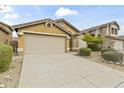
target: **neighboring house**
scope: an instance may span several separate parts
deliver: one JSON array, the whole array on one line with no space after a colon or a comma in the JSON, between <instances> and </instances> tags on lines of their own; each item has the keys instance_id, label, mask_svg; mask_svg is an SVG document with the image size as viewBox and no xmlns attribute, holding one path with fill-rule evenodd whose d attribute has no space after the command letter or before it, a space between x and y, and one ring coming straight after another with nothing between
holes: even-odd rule
<instances>
[{"instance_id":1,"label":"neighboring house","mask_svg":"<svg viewBox=\"0 0 124 93\"><path fill-rule=\"evenodd\" d=\"M2 22L0 22L0 43L9 44L11 43L12 39L12 31L13 31L12 27Z\"/></svg>"},{"instance_id":2,"label":"neighboring house","mask_svg":"<svg viewBox=\"0 0 124 93\"><path fill-rule=\"evenodd\" d=\"M73 35L78 34L79 30L71 24L65 20L63 19L55 20L47 19L43 19L45 20L41 20L30 22L17 25L14 25L13 27L18 34L18 51L20 52L24 52L26 54L35 54L42 53L65 52L72 50L73 50ZM79 42L77 40L77 42L76 44ZM78 46L76 45L77 47L78 50Z\"/></svg>"},{"instance_id":3,"label":"neighboring house","mask_svg":"<svg viewBox=\"0 0 124 93\"><path fill-rule=\"evenodd\" d=\"M105 48L109 47L113 48L117 50L124 50L124 38L120 38L118 33L119 33L120 28L118 23L115 21L113 21L111 22L97 26L93 27L83 30L81 32L80 31L78 35L81 37L87 33L88 33L94 36L101 36L103 38L104 42L103 43L103 47L107 47Z\"/></svg>"}]
</instances>

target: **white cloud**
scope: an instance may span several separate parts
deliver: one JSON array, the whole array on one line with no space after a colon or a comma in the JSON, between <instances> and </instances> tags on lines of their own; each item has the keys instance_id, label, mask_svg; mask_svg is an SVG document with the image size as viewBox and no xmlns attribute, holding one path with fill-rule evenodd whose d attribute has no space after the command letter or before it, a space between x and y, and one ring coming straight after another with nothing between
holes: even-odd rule
<instances>
[{"instance_id":1,"label":"white cloud","mask_svg":"<svg viewBox=\"0 0 124 93\"><path fill-rule=\"evenodd\" d=\"M5 20L18 19L20 16L18 14L14 13L12 14L8 13L4 15L3 19Z\"/></svg>"},{"instance_id":2,"label":"white cloud","mask_svg":"<svg viewBox=\"0 0 124 93\"><path fill-rule=\"evenodd\" d=\"M9 25L14 25L14 22L11 20L2 20L3 22Z\"/></svg>"},{"instance_id":3,"label":"white cloud","mask_svg":"<svg viewBox=\"0 0 124 93\"><path fill-rule=\"evenodd\" d=\"M61 17L69 15L78 15L79 14L78 11L69 9L69 8L60 7L55 13L55 16L60 17Z\"/></svg>"},{"instance_id":4,"label":"white cloud","mask_svg":"<svg viewBox=\"0 0 124 93\"><path fill-rule=\"evenodd\" d=\"M13 25L14 24L14 20L16 20L21 16L17 13L16 12L12 6L4 5L0 5L0 19L1 17L0 21L2 21L10 25Z\"/></svg>"},{"instance_id":5,"label":"white cloud","mask_svg":"<svg viewBox=\"0 0 124 93\"><path fill-rule=\"evenodd\" d=\"M0 10L6 9L4 8L7 6L3 5L0 5Z\"/></svg>"},{"instance_id":6,"label":"white cloud","mask_svg":"<svg viewBox=\"0 0 124 93\"><path fill-rule=\"evenodd\" d=\"M9 6L1 5L0 8L0 13L7 13L14 12L14 9L13 8Z\"/></svg>"}]
</instances>

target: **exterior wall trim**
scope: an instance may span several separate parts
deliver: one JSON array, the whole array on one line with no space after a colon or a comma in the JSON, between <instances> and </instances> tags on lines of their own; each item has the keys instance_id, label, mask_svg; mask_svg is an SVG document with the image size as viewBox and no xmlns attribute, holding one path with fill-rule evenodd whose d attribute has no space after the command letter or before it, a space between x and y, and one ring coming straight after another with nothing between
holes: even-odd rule
<instances>
[{"instance_id":1,"label":"exterior wall trim","mask_svg":"<svg viewBox=\"0 0 124 93\"><path fill-rule=\"evenodd\" d=\"M67 37L69 39L71 38L67 35L57 34L46 33L42 32L35 32L31 31L21 30L21 35L24 35L22 33L35 34L48 35L52 36L56 36Z\"/></svg>"},{"instance_id":2,"label":"exterior wall trim","mask_svg":"<svg viewBox=\"0 0 124 93\"><path fill-rule=\"evenodd\" d=\"M115 38L115 37L106 36L106 38L112 39L113 40L124 41L124 39Z\"/></svg>"},{"instance_id":3,"label":"exterior wall trim","mask_svg":"<svg viewBox=\"0 0 124 93\"><path fill-rule=\"evenodd\" d=\"M34 21L30 22L21 24L13 26L14 29L27 27L30 26L42 23L47 22L49 22L53 24L62 30L66 33L71 36L72 34L64 28L57 24L57 23L50 19L46 19L42 20Z\"/></svg>"}]
</instances>

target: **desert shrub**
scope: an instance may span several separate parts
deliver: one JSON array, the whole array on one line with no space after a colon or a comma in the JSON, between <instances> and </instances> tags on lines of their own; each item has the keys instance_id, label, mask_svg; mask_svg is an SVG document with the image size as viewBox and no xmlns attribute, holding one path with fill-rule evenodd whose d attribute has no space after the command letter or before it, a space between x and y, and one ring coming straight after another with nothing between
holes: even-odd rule
<instances>
[{"instance_id":1,"label":"desert shrub","mask_svg":"<svg viewBox=\"0 0 124 93\"><path fill-rule=\"evenodd\" d=\"M93 50L91 51L100 51L102 47L103 42L103 38L100 36L95 37L89 34L87 34L81 39L87 42L87 47L91 49Z\"/></svg>"},{"instance_id":2,"label":"desert shrub","mask_svg":"<svg viewBox=\"0 0 124 93\"><path fill-rule=\"evenodd\" d=\"M12 62L12 55L13 51L12 47L8 45L0 44L0 72L4 72L4 71L8 70L9 67L11 62Z\"/></svg>"},{"instance_id":3,"label":"desert shrub","mask_svg":"<svg viewBox=\"0 0 124 93\"><path fill-rule=\"evenodd\" d=\"M112 48L105 48L101 50L101 54L102 56L104 52L113 51L117 51Z\"/></svg>"},{"instance_id":4,"label":"desert shrub","mask_svg":"<svg viewBox=\"0 0 124 93\"><path fill-rule=\"evenodd\" d=\"M94 43L99 44L103 44L103 38L100 36L96 36L98 37L94 37L93 42Z\"/></svg>"},{"instance_id":5,"label":"desert shrub","mask_svg":"<svg viewBox=\"0 0 124 93\"><path fill-rule=\"evenodd\" d=\"M91 54L91 49L89 48L80 48L79 50L79 54L83 56L90 56Z\"/></svg>"},{"instance_id":6,"label":"desert shrub","mask_svg":"<svg viewBox=\"0 0 124 93\"><path fill-rule=\"evenodd\" d=\"M118 62L123 62L123 57L124 55L122 53L118 52L117 51L118 55Z\"/></svg>"},{"instance_id":7,"label":"desert shrub","mask_svg":"<svg viewBox=\"0 0 124 93\"><path fill-rule=\"evenodd\" d=\"M121 62L119 63L123 62L123 54L115 51L107 51L102 53L104 54L102 55L105 60L116 62Z\"/></svg>"},{"instance_id":8,"label":"desert shrub","mask_svg":"<svg viewBox=\"0 0 124 93\"><path fill-rule=\"evenodd\" d=\"M92 35L88 34L87 34L81 39L84 41L89 42L93 42L94 41L94 37Z\"/></svg>"},{"instance_id":9,"label":"desert shrub","mask_svg":"<svg viewBox=\"0 0 124 93\"><path fill-rule=\"evenodd\" d=\"M100 51L102 47L102 45L101 44L91 43L92 42L88 43L88 48L92 49L92 51Z\"/></svg>"}]
</instances>

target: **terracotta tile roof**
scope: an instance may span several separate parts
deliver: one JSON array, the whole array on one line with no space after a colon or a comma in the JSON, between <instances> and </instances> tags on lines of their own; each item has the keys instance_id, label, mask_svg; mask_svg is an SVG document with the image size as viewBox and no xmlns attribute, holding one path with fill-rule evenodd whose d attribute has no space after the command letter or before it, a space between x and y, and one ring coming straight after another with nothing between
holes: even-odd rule
<instances>
[{"instance_id":1,"label":"terracotta tile roof","mask_svg":"<svg viewBox=\"0 0 124 93\"><path fill-rule=\"evenodd\" d=\"M79 36L80 35L87 32L98 29L99 28L101 28L111 24L116 24L118 27L119 30L120 28L117 22L115 21L113 21L111 22L100 25L96 26L86 29L83 30L79 32Z\"/></svg>"}]
</instances>

